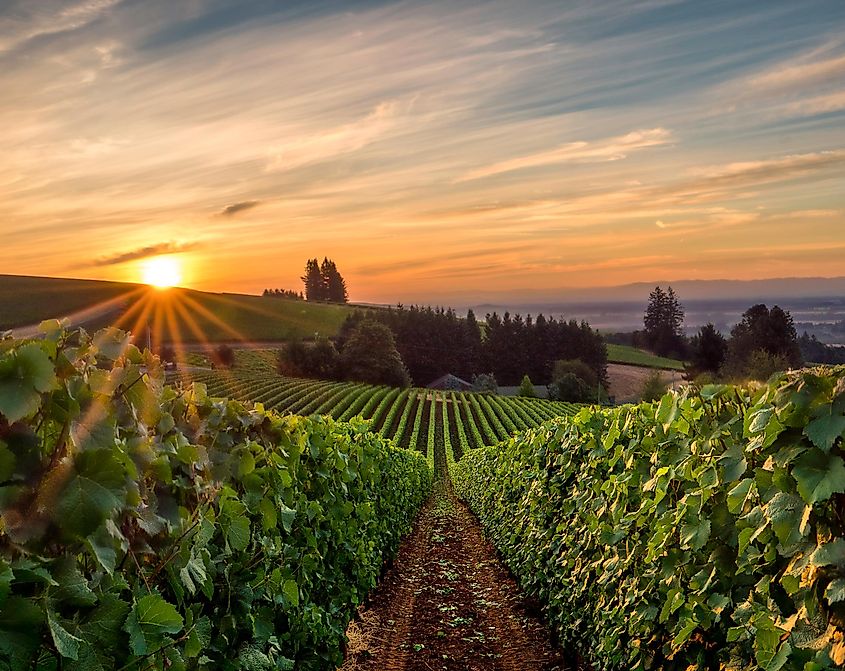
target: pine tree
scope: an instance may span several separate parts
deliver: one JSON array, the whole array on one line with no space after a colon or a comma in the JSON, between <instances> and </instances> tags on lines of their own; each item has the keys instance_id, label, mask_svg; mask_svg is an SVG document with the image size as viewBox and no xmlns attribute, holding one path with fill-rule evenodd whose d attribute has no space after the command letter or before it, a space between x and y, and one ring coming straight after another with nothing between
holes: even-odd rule
<instances>
[{"instance_id":1,"label":"pine tree","mask_svg":"<svg viewBox=\"0 0 845 671\"><path fill-rule=\"evenodd\" d=\"M338 303L348 303L348 293L345 281L337 269L336 264L331 260L325 260L321 271L326 292L326 300Z\"/></svg>"},{"instance_id":2,"label":"pine tree","mask_svg":"<svg viewBox=\"0 0 845 671\"><path fill-rule=\"evenodd\" d=\"M324 300L323 279L318 261L316 258L308 260L306 264L305 273L301 278L304 284L306 301L319 301Z\"/></svg>"},{"instance_id":3,"label":"pine tree","mask_svg":"<svg viewBox=\"0 0 845 671\"><path fill-rule=\"evenodd\" d=\"M645 337L648 347L658 354L665 356L674 355L683 355L685 350L683 334L684 310L671 286L665 292L658 285L650 294L647 308L644 317L644 325Z\"/></svg>"}]
</instances>

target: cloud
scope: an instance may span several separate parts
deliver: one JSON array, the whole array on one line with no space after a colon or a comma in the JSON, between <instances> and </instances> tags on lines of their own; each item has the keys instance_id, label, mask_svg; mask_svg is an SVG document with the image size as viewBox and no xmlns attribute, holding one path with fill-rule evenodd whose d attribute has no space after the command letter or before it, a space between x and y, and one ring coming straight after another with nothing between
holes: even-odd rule
<instances>
[{"instance_id":1,"label":"cloud","mask_svg":"<svg viewBox=\"0 0 845 671\"><path fill-rule=\"evenodd\" d=\"M381 102L372 112L359 120L317 133L295 138L275 147L271 152L271 159L267 170L274 171L290 170L308 164L330 159L337 156L357 151L377 140L395 126L399 106L396 101Z\"/></svg>"},{"instance_id":2,"label":"cloud","mask_svg":"<svg viewBox=\"0 0 845 671\"><path fill-rule=\"evenodd\" d=\"M797 88L806 88L813 85L822 84L833 81L840 82L845 78L845 54L835 57L807 62L792 62L782 63L759 74L751 77L748 81L749 86L757 90L776 91L788 91Z\"/></svg>"},{"instance_id":3,"label":"cloud","mask_svg":"<svg viewBox=\"0 0 845 671\"><path fill-rule=\"evenodd\" d=\"M701 178L691 183L696 188L708 188L718 186L726 186L737 187L790 179L810 173L819 171L845 163L845 149L834 150L791 155L764 160L737 162L699 168L692 171Z\"/></svg>"},{"instance_id":4,"label":"cloud","mask_svg":"<svg viewBox=\"0 0 845 671\"><path fill-rule=\"evenodd\" d=\"M201 243L197 241L184 243L170 242L160 243L117 254L112 256L100 258L94 261L94 266L110 266L160 255L175 254L193 250L201 247Z\"/></svg>"},{"instance_id":5,"label":"cloud","mask_svg":"<svg viewBox=\"0 0 845 671\"><path fill-rule=\"evenodd\" d=\"M220 216L229 217L246 210L254 208L261 204L262 201L258 200L248 200L231 204L223 208L219 213Z\"/></svg>"},{"instance_id":6,"label":"cloud","mask_svg":"<svg viewBox=\"0 0 845 671\"><path fill-rule=\"evenodd\" d=\"M580 141L565 144L553 149L499 162L489 166L470 171L457 181L468 181L532 167L573 162L578 163L588 163L620 160L626 158L630 152L645 148L667 144L671 139L671 131L660 127L651 129L633 131L625 135L592 142Z\"/></svg>"},{"instance_id":7,"label":"cloud","mask_svg":"<svg viewBox=\"0 0 845 671\"><path fill-rule=\"evenodd\" d=\"M84 27L99 18L102 14L123 0L84 0L84 1L64 7L53 12L45 12L28 17L28 21L14 23L9 21L11 29L7 35L0 31L0 54L11 50L28 41L40 36L75 30Z\"/></svg>"}]
</instances>

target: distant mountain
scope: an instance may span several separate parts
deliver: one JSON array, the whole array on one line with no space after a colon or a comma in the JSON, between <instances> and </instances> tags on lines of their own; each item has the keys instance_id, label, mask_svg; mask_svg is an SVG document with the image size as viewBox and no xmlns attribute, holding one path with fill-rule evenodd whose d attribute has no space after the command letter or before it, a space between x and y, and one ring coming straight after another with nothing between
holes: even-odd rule
<instances>
[{"instance_id":1,"label":"distant mountain","mask_svg":"<svg viewBox=\"0 0 845 671\"><path fill-rule=\"evenodd\" d=\"M472 295L452 299L451 303L461 307L494 308L505 305L518 305L536 307L591 303L646 302L649 292L657 285L673 287L683 301L772 301L792 299L845 297L845 276L829 278L821 277L787 277L745 281L728 279L710 280L658 280L613 286L601 287L518 290L479 295L474 301Z\"/></svg>"}]
</instances>

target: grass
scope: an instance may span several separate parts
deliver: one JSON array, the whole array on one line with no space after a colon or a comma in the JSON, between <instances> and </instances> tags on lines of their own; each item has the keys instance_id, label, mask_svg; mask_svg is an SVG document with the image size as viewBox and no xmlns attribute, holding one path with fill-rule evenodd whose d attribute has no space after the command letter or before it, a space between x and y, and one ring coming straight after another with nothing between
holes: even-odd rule
<instances>
[{"instance_id":1,"label":"grass","mask_svg":"<svg viewBox=\"0 0 845 671\"><path fill-rule=\"evenodd\" d=\"M101 281L0 275L0 330L4 330L38 323L43 320L73 313L130 293L138 289L138 285Z\"/></svg>"},{"instance_id":2,"label":"grass","mask_svg":"<svg viewBox=\"0 0 845 671\"><path fill-rule=\"evenodd\" d=\"M607 344L608 362L631 365L650 368L673 370L684 370L684 362L679 360L655 355L649 352L625 345Z\"/></svg>"},{"instance_id":3,"label":"grass","mask_svg":"<svg viewBox=\"0 0 845 671\"><path fill-rule=\"evenodd\" d=\"M32 325L46 319L62 317L122 297L117 309L92 318L83 325L90 330L112 325L140 334L149 326L157 341L186 343L235 341L276 342L292 338L312 338L317 334L330 337L336 335L345 318L355 308L345 305L315 304L297 300L235 294L218 294L185 289L155 290L144 285L98 281L0 275L0 330Z\"/></svg>"}]
</instances>

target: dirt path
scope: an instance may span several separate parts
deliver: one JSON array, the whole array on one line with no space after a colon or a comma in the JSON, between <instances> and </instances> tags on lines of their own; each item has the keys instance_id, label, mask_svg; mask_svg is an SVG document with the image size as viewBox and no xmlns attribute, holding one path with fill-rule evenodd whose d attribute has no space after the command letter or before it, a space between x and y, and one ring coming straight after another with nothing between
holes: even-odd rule
<instances>
[{"instance_id":1,"label":"dirt path","mask_svg":"<svg viewBox=\"0 0 845 671\"><path fill-rule=\"evenodd\" d=\"M575 668L550 641L549 633L540 620L538 607L521 595L516 585L496 556L493 547L483 538L479 524L467 507L455 496L447 479L440 479L432 496L422 509L414 530L405 541L393 566L387 573L368 606L359 611L359 618L349 626L347 659L341 671L375 670L384 671L571 671Z\"/></svg>"}]
</instances>

